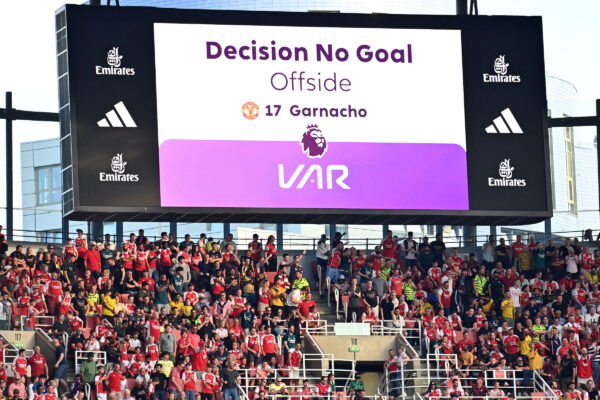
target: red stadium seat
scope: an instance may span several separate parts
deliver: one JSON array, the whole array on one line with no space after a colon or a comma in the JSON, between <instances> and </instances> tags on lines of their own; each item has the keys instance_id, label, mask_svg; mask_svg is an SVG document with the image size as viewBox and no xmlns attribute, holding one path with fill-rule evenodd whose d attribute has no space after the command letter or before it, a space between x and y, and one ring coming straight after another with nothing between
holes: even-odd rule
<instances>
[{"instance_id":1,"label":"red stadium seat","mask_svg":"<svg viewBox=\"0 0 600 400\"><path fill-rule=\"evenodd\" d=\"M275 358L277 359L277 363L282 366L285 364L284 356L281 354L280 354Z\"/></svg>"},{"instance_id":2,"label":"red stadium seat","mask_svg":"<svg viewBox=\"0 0 600 400\"><path fill-rule=\"evenodd\" d=\"M478 339L478 335L477 331L473 330L469 330L468 333L468 340L469 340L474 343L477 343Z\"/></svg>"},{"instance_id":3,"label":"red stadium seat","mask_svg":"<svg viewBox=\"0 0 600 400\"><path fill-rule=\"evenodd\" d=\"M532 392L531 395L531 399L534 400L545 400L547 396L546 395L544 392Z\"/></svg>"},{"instance_id":4,"label":"red stadium seat","mask_svg":"<svg viewBox=\"0 0 600 400\"><path fill-rule=\"evenodd\" d=\"M275 281L275 278L277 273L275 272L266 272L266 275L268 280L272 285Z\"/></svg>"},{"instance_id":5,"label":"red stadium seat","mask_svg":"<svg viewBox=\"0 0 600 400\"><path fill-rule=\"evenodd\" d=\"M128 378L127 381L127 388L130 390L132 390L136 383L136 379L130 378Z\"/></svg>"},{"instance_id":6,"label":"red stadium seat","mask_svg":"<svg viewBox=\"0 0 600 400\"><path fill-rule=\"evenodd\" d=\"M95 329L97 324L96 321L96 317L91 316L87 316L86 319L86 327L90 329L90 330L94 330Z\"/></svg>"},{"instance_id":7,"label":"red stadium seat","mask_svg":"<svg viewBox=\"0 0 600 400\"><path fill-rule=\"evenodd\" d=\"M464 339L464 337L463 332L459 331L455 331L455 343L458 343Z\"/></svg>"},{"instance_id":8,"label":"red stadium seat","mask_svg":"<svg viewBox=\"0 0 600 400\"><path fill-rule=\"evenodd\" d=\"M128 301L129 294L125 293L126 294L120 294L119 297L119 301L122 303L127 303Z\"/></svg>"},{"instance_id":9,"label":"red stadium seat","mask_svg":"<svg viewBox=\"0 0 600 400\"><path fill-rule=\"evenodd\" d=\"M195 388L196 392L200 392L201 393L203 386L203 381L198 379L195 383Z\"/></svg>"},{"instance_id":10,"label":"red stadium seat","mask_svg":"<svg viewBox=\"0 0 600 400\"><path fill-rule=\"evenodd\" d=\"M347 295L342 295L341 298L341 310L345 310L349 302L349 296Z\"/></svg>"},{"instance_id":11,"label":"red stadium seat","mask_svg":"<svg viewBox=\"0 0 600 400\"><path fill-rule=\"evenodd\" d=\"M179 340L181 336L181 331L176 329L174 329L173 328L172 332L175 336L177 341L178 340Z\"/></svg>"}]
</instances>

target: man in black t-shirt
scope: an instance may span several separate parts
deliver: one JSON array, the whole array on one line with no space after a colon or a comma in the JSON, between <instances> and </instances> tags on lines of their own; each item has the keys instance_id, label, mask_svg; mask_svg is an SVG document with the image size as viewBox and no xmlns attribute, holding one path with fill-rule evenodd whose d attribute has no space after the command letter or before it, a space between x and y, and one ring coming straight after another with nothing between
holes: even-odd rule
<instances>
[{"instance_id":1,"label":"man in black t-shirt","mask_svg":"<svg viewBox=\"0 0 600 400\"><path fill-rule=\"evenodd\" d=\"M379 314L378 310L379 302L379 297L377 292L373 287L373 283L371 280L367 281L367 285L365 290L363 293L363 297L367 304L371 306L375 315Z\"/></svg>"},{"instance_id":2,"label":"man in black t-shirt","mask_svg":"<svg viewBox=\"0 0 600 400\"><path fill-rule=\"evenodd\" d=\"M78 316L83 322L83 326L86 327L86 321L88 306L88 302L85 296L85 289L79 289L76 296L72 299L73 308L77 311Z\"/></svg>"},{"instance_id":3,"label":"man in black t-shirt","mask_svg":"<svg viewBox=\"0 0 600 400\"><path fill-rule=\"evenodd\" d=\"M393 319L392 317L392 313L394 309L394 304L390 296L390 292L389 291L385 293L385 297L381 300L380 305L381 314L383 318L383 320L387 321L391 321Z\"/></svg>"},{"instance_id":4,"label":"man in black t-shirt","mask_svg":"<svg viewBox=\"0 0 600 400\"><path fill-rule=\"evenodd\" d=\"M446 252L445 254L446 246L444 242L443 243L443 238L441 233L437 233L435 241L431 242L430 247L434 256L435 260L437 261L440 266L444 264L444 260L446 259Z\"/></svg>"},{"instance_id":5,"label":"man in black t-shirt","mask_svg":"<svg viewBox=\"0 0 600 400\"><path fill-rule=\"evenodd\" d=\"M151 380L154 384L155 393L158 400L166 400L166 387L167 379L166 375L162 371L162 365L157 363L155 366L154 371L150 376Z\"/></svg>"},{"instance_id":6,"label":"man in black t-shirt","mask_svg":"<svg viewBox=\"0 0 600 400\"><path fill-rule=\"evenodd\" d=\"M224 400L237 400L238 396L237 387L239 375L238 371L234 369L233 362L228 360L226 367L222 370L221 378Z\"/></svg>"},{"instance_id":7,"label":"man in black t-shirt","mask_svg":"<svg viewBox=\"0 0 600 400\"><path fill-rule=\"evenodd\" d=\"M474 314L474 310L473 308L469 308L467 312L461 317L462 321L462 324L464 328L473 328L476 324L476 318Z\"/></svg>"}]
</instances>

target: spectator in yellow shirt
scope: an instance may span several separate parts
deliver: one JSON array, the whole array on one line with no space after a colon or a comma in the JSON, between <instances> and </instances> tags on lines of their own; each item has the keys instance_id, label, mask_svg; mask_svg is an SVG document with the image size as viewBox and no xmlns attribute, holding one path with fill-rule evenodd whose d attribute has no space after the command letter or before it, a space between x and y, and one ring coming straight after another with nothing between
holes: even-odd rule
<instances>
[{"instance_id":1,"label":"spectator in yellow shirt","mask_svg":"<svg viewBox=\"0 0 600 400\"><path fill-rule=\"evenodd\" d=\"M522 356L528 356L532 349L531 342L532 344L532 339L530 335L525 333L523 333L523 338L521 339L520 346L520 352Z\"/></svg>"},{"instance_id":2,"label":"spectator in yellow shirt","mask_svg":"<svg viewBox=\"0 0 600 400\"><path fill-rule=\"evenodd\" d=\"M542 360L541 355L540 355L538 350L534 348L532 348L530 353L528 354L529 362L529 368L532 370L540 372L540 371L542 367Z\"/></svg>"},{"instance_id":3,"label":"spectator in yellow shirt","mask_svg":"<svg viewBox=\"0 0 600 400\"><path fill-rule=\"evenodd\" d=\"M103 297L102 302L102 316L106 318L110 323L114 325L115 308L117 304L117 299L114 293L114 289L109 289L108 293Z\"/></svg>"},{"instance_id":4,"label":"spectator in yellow shirt","mask_svg":"<svg viewBox=\"0 0 600 400\"><path fill-rule=\"evenodd\" d=\"M514 305L509 291L504 294L505 298L501 301L502 316L503 320L507 322L508 326L514 328Z\"/></svg>"}]
</instances>

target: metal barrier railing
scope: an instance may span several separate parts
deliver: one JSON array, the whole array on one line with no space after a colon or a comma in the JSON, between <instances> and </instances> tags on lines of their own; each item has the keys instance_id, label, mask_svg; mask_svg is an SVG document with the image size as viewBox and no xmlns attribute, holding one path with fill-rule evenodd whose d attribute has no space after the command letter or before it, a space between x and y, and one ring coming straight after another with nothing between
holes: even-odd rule
<instances>
[{"instance_id":1,"label":"metal barrier railing","mask_svg":"<svg viewBox=\"0 0 600 400\"><path fill-rule=\"evenodd\" d=\"M329 335L333 334L333 326L328 324L326 320L304 320L304 325L302 328L304 334L313 335Z\"/></svg>"},{"instance_id":2,"label":"metal barrier railing","mask_svg":"<svg viewBox=\"0 0 600 400\"><path fill-rule=\"evenodd\" d=\"M55 316L39 315L35 317L36 319L36 328L47 329L45 330L50 330L54 324L55 320ZM20 315L20 325L22 329L24 327L27 320L27 316Z\"/></svg>"},{"instance_id":3,"label":"metal barrier railing","mask_svg":"<svg viewBox=\"0 0 600 400\"><path fill-rule=\"evenodd\" d=\"M458 387L469 397L492 399L510 397L517 400L531 399L531 393L543 393L545 398L549 400L559 400L548 384L537 371L527 370L505 370L469 368L462 370L458 369L458 362L456 354L443 354L437 353L428 354L426 358L408 358L405 363L399 363L398 370L390 373L389 368L386 368L384 382L385 393L405 400L412 397L414 399L426 393L429 385L432 381L437 383L437 388L441 390L442 396L436 398L449 398L448 393L452 381L458 380ZM493 386L494 382L500 382L500 388L506 396L475 396L468 394L469 390L476 382L479 377L483 377L485 386L489 389Z\"/></svg>"},{"instance_id":4,"label":"metal barrier railing","mask_svg":"<svg viewBox=\"0 0 600 400\"><path fill-rule=\"evenodd\" d=\"M424 354L423 343L423 337L422 324L420 319L412 319L414 320L404 319L404 325L402 328L404 337L409 344L416 350L418 354L422 356Z\"/></svg>"},{"instance_id":5,"label":"metal barrier railing","mask_svg":"<svg viewBox=\"0 0 600 400\"><path fill-rule=\"evenodd\" d=\"M5 348L4 359L4 364L12 364L14 360L18 357L20 349L14 348ZM25 349L25 356L28 358L32 355L34 354L33 350L31 349Z\"/></svg>"},{"instance_id":6,"label":"metal barrier railing","mask_svg":"<svg viewBox=\"0 0 600 400\"><path fill-rule=\"evenodd\" d=\"M287 380L292 379L296 381L294 384L285 385L290 392L300 392L303 380L307 379L311 380L318 381L322 375L326 375L330 372L335 372L335 384L339 391L347 392L350 382L354 380L355 372L355 362L352 360L335 359L334 354L313 354L309 353L303 355L301 367L298 368L298 374L293 378L289 367L277 369L273 369L267 373L263 372L261 368L251 369L237 369L241 379L240 389L248 397L248 393L254 389L260 379L266 379L267 375L270 379L276 379L281 377ZM321 368L308 368L306 363L311 364L321 363ZM349 368L340 367L342 363L349 364Z\"/></svg>"},{"instance_id":7,"label":"metal barrier railing","mask_svg":"<svg viewBox=\"0 0 600 400\"><path fill-rule=\"evenodd\" d=\"M323 275L322 267L319 265L317 265L317 273L319 289L319 295L322 295L323 293L322 277Z\"/></svg>"},{"instance_id":8,"label":"metal barrier railing","mask_svg":"<svg viewBox=\"0 0 600 400\"><path fill-rule=\"evenodd\" d=\"M80 373L81 365L87 358L91 352L94 356L94 361L99 365L106 365L107 359L105 351L97 351L75 350L75 373Z\"/></svg>"},{"instance_id":9,"label":"metal barrier railing","mask_svg":"<svg viewBox=\"0 0 600 400\"><path fill-rule=\"evenodd\" d=\"M91 397L90 398L91 391L91 387L90 383L86 383L84 387L85 398L89 400Z\"/></svg>"},{"instance_id":10,"label":"metal barrier railing","mask_svg":"<svg viewBox=\"0 0 600 400\"><path fill-rule=\"evenodd\" d=\"M504 228L495 236L505 238L510 245L513 241L516 235L521 234L525 240L532 234L539 240L554 239L558 244L565 238L577 238L583 242L598 242L599 229L564 231L559 231L548 234L544 232L509 228ZM64 241L60 230L48 231L13 229L13 234L17 241L28 241L59 244ZM286 237L282 239L283 248L290 249L298 249L317 250L320 238L308 236ZM468 236L445 233L444 242L449 247L462 247L465 243L474 242L479 244L487 241L487 235ZM382 237L347 238L348 246L360 249L371 249L380 244ZM239 249L245 249L253 239L249 238L234 238ZM123 237L118 238L113 234L114 242L121 243L127 240L129 233L124 231ZM223 231L206 232L208 236L214 236L219 243ZM422 243L423 236L434 237L434 233L430 235L424 232L414 239ZM150 242L155 242L161 238L156 235L145 235ZM402 239L406 232L399 230L398 235ZM179 242L184 240L184 234L176 237ZM69 236L74 237L78 235L74 232L69 232ZM45 211L50 212L60 213L60 210ZM87 236L90 240L99 239ZM587 211L597 213L594 209ZM182 229L185 224L180 223ZM38 212L40 210L32 209ZM197 237L192 239L196 241Z\"/></svg>"}]
</instances>

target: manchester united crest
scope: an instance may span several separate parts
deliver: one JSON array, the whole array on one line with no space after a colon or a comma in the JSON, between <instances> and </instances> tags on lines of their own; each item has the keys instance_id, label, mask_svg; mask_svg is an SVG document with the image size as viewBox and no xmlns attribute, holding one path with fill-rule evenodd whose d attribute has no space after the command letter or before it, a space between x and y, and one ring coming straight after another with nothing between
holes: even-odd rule
<instances>
[{"instance_id":1,"label":"manchester united crest","mask_svg":"<svg viewBox=\"0 0 600 400\"><path fill-rule=\"evenodd\" d=\"M257 118L259 114L259 109L258 105L253 102L250 101L245 103L242 107L242 112L244 117L249 120L253 120Z\"/></svg>"}]
</instances>

